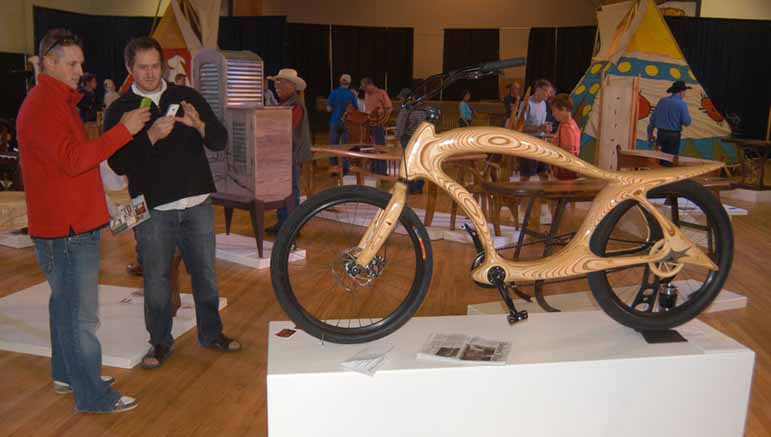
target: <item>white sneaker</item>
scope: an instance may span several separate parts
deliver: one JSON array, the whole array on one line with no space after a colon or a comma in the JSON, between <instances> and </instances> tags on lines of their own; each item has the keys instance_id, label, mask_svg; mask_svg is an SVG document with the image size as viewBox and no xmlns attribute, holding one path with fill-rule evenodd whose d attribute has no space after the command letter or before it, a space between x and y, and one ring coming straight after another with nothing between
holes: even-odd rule
<instances>
[{"instance_id":1,"label":"white sneaker","mask_svg":"<svg viewBox=\"0 0 771 437\"><path fill-rule=\"evenodd\" d=\"M128 411L132 410L138 406L138 403L135 398L130 397L124 395L115 403L113 408L112 413L119 413Z\"/></svg>"},{"instance_id":2,"label":"white sneaker","mask_svg":"<svg viewBox=\"0 0 771 437\"><path fill-rule=\"evenodd\" d=\"M53 380L53 384L54 388L56 394L68 394L72 392L72 388L70 384L60 381ZM110 376L102 375L101 378L102 381L112 385L115 383L115 379Z\"/></svg>"}]
</instances>

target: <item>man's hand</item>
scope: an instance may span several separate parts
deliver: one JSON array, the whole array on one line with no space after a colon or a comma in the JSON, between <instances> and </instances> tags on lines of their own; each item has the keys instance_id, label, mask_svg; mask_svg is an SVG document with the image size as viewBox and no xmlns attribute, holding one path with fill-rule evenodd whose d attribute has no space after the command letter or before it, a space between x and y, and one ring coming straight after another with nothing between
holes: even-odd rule
<instances>
[{"instance_id":1,"label":"man's hand","mask_svg":"<svg viewBox=\"0 0 771 437\"><path fill-rule=\"evenodd\" d=\"M193 105L183 100L181 103L184 111L184 117L176 117L176 120L186 125L195 129L200 133L201 137L205 137L205 123L201 120L199 115L197 111Z\"/></svg>"},{"instance_id":2,"label":"man's hand","mask_svg":"<svg viewBox=\"0 0 771 437\"><path fill-rule=\"evenodd\" d=\"M150 108L140 108L123 114L119 122L130 132L132 136L141 131L144 126L150 118Z\"/></svg>"},{"instance_id":3,"label":"man's hand","mask_svg":"<svg viewBox=\"0 0 771 437\"><path fill-rule=\"evenodd\" d=\"M153 124L148 131L148 136L150 140L153 145L157 143L160 140L167 137L171 132L173 130L176 119L170 116L166 116L157 119Z\"/></svg>"}]
</instances>

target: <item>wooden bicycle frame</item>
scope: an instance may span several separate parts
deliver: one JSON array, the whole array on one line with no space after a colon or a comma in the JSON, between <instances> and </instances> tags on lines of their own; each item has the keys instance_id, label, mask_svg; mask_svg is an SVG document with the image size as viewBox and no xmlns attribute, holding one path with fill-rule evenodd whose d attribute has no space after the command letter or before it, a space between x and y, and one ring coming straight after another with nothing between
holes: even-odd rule
<instances>
[{"instance_id":1,"label":"wooden bicycle frame","mask_svg":"<svg viewBox=\"0 0 771 437\"><path fill-rule=\"evenodd\" d=\"M477 282L491 284L488 273L493 266L500 266L505 272L505 282L545 280L578 276L593 272L661 261L672 253L677 255L677 262L698 265L714 270L719 269L707 255L647 200L646 193L656 187L718 170L725 164L717 162L694 166L631 172L617 172L600 169L543 140L515 131L494 127L454 129L437 135L432 124L423 123L416 131L406 149L400 170L402 178L407 180L426 179L445 191L457 202L474 225L485 251L484 262L472 271L472 278ZM549 257L530 261L513 261L505 259L497 253L485 216L472 195L461 185L444 173L441 165L448 157L471 153L503 154L536 160L567 169L588 177L608 181L607 185L600 191L574 237L564 248ZM657 220L663 232L665 244L658 249L646 255L616 257L601 257L594 254L589 247L591 238L603 218L615 207L625 200L635 200ZM395 227L406 204L406 184L398 181L392 191L392 197L387 207L376 215L358 245L360 252L356 263L367 267Z\"/></svg>"}]
</instances>

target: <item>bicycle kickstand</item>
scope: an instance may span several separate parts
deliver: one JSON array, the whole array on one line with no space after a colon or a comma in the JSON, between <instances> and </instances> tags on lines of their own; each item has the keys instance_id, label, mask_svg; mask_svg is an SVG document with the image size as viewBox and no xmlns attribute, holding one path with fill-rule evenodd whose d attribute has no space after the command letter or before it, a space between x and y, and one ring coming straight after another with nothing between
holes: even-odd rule
<instances>
[{"instance_id":1,"label":"bicycle kickstand","mask_svg":"<svg viewBox=\"0 0 771 437\"><path fill-rule=\"evenodd\" d=\"M515 292L517 292L516 285L505 285L505 271L500 267L495 266L489 270L488 277L491 283L497 287L502 298L509 311L507 318L508 323L512 325L518 322L528 319L528 312L525 310L518 311L511 297L510 288L514 288Z\"/></svg>"}]
</instances>

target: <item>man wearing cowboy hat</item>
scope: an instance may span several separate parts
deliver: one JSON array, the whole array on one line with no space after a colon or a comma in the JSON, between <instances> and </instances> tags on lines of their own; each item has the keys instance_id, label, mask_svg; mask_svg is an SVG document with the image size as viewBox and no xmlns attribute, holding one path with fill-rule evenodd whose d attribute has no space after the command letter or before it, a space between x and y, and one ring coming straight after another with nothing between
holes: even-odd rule
<instances>
[{"instance_id":1,"label":"man wearing cowboy hat","mask_svg":"<svg viewBox=\"0 0 771 437\"><path fill-rule=\"evenodd\" d=\"M674 155L678 155L680 146L681 132L683 126L688 126L692 123L687 104L683 99L687 90L692 88L685 85L684 81L677 81L666 91L672 95L663 98L659 101L650 117L649 124L647 129L649 142L656 142L656 146L662 151ZM665 166L671 166L671 162L661 162ZM654 137L654 129L658 130L657 137Z\"/></svg>"},{"instance_id":2,"label":"man wearing cowboy hat","mask_svg":"<svg viewBox=\"0 0 771 437\"><path fill-rule=\"evenodd\" d=\"M292 190L295 206L299 205L300 194L299 189L299 182L300 164L311 159L311 137L306 107L298 92L306 89L306 83L294 69L281 69L277 75L268 77L268 79L274 81L280 106L292 107ZM266 229L267 234L276 234L288 215L286 208L280 208L277 212L278 223Z\"/></svg>"}]
</instances>

